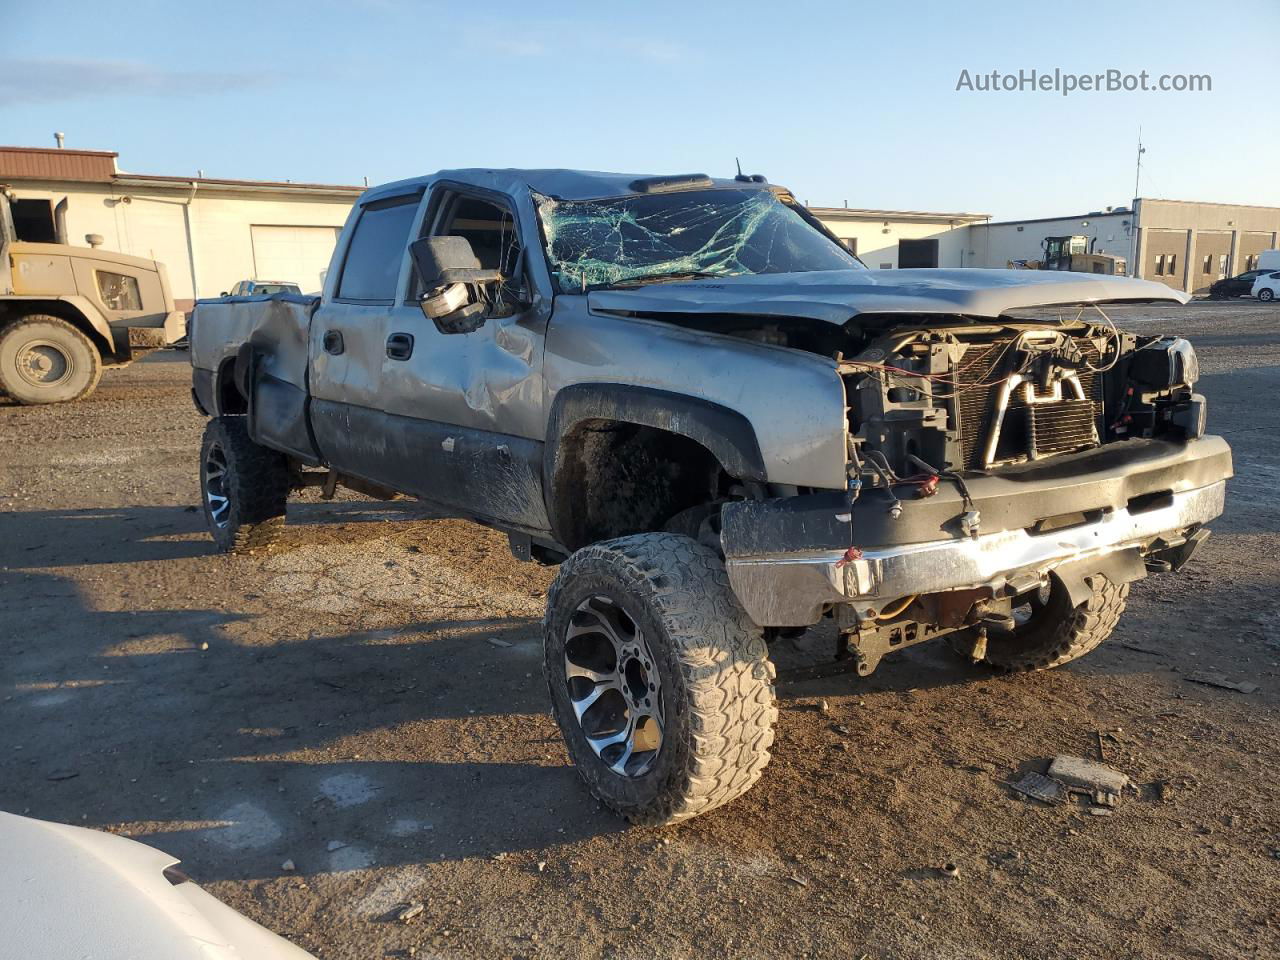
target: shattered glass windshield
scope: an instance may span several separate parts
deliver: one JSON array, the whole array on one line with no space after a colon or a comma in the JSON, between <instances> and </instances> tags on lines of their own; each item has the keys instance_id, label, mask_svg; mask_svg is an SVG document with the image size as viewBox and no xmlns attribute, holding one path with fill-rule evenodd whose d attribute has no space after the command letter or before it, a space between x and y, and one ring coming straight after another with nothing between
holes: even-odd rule
<instances>
[{"instance_id":1,"label":"shattered glass windshield","mask_svg":"<svg viewBox=\"0 0 1280 960\"><path fill-rule=\"evenodd\" d=\"M586 200L560 200L535 193L552 273L561 292L570 293L605 287L672 280L757 274L862 269L862 264L770 191L756 188L697 190Z\"/></svg>"}]
</instances>

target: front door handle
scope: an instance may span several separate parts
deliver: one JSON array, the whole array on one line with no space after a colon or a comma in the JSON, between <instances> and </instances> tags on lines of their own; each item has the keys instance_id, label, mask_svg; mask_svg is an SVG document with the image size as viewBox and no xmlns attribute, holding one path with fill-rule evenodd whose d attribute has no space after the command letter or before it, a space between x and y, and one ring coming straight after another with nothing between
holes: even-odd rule
<instances>
[{"instance_id":1,"label":"front door handle","mask_svg":"<svg viewBox=\"0 0 1280 960\"><path fill-rule=\"evenodd\" d=\"M345 348L342 333L339 331L331 330L325 332L322 339L322 344L324 351L332 355L339 355L343 353Z\"/></svg>"},{"instance_id":2,"label":"front door handle","mask_svg":"<svg viewBox=\"0 0 1280 960\"><path fill-rule=\"evenodd\" d=\"M394 333L386 340L386 354L388 358L395 360L408 360L412 354L414 343L414 337L406 333Z\"/></svg>"}]
</instances>

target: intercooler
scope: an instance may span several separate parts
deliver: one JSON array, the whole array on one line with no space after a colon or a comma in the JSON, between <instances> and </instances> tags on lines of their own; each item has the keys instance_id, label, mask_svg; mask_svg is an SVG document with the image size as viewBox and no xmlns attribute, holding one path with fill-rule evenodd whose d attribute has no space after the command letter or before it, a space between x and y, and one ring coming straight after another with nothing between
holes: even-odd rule
<instances>
[{"instance_id":1,"label":"intercooler","mask_svg":"<svg viewBox=\"0 0 1280 960\"><path fill-rule=\"evenodd\" d=\"M1027 404L1021 390L1015 390L1010 397L1000 430L994 463L1039 458L1089 447L1098 444L1097 426L1102 400L1100 379L1093 370L1083 367L1075 372L1085 399L1065 395L1055 402ZM970 345L957 365L955 380L955 404L961 440L962 469L983 470L988 441L997 426L999 398L1011 367L1011 337L992 342ZM1096 346L1087 337L1075 340L1088 366L1099 367L1101 359Z\"/></svg>"}]
</instances>

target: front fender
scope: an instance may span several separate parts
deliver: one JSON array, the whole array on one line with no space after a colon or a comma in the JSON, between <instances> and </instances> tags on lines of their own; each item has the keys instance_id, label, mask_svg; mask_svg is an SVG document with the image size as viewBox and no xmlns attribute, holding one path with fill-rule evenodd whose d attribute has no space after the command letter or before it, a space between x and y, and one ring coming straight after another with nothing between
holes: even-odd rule
<instances>
[{"instance_id":1,"label":"front fender","mask_svg":"<svg viewBox=\"0 0 1280 960\"><path fill-rule=\"evenodd\" d=\"M555 471L556 452L561 449L563 437L584 421L611 420L651 427L689 438L708 449L729 475L742 480L766 481L767 472L753 426L741 413L696 397L650 388L613 383L578 383L557 392L548 421L547 441L550 452L547 481L549 486Z\"/></svg>"},{"instance_id":2,"label":"front fender","mask_svg":"<svg viewBox=\"0 0 1280 960\"><path fill-rule=\"evenodd\" d=\"M705 413L692 429L716 436L713 441L696 438L716 454L730 474L739 465L742 479L762 479L772 483L844 490L847 426L844 388L831 358L643 318L589 313L585 296L558 295L546 345L544 365L549 419L563 393L585 385L607 385L621 396L637 396L628 406L639 415L656 399L669 404L672 397L684 402L680 409L664 416L676 425L696 409ZM750 444L732 439L750 432L759 462ZM549 421L547 435L550 440L553 426Z\"/></svg>"}]
</instances>

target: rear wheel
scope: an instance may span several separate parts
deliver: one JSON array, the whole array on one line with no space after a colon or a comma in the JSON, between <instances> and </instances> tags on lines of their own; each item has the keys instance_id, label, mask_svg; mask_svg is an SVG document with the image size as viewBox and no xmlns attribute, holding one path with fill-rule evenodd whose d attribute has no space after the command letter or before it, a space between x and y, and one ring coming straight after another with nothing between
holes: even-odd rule
<instances>
[{"instance_id":1,"label":"rear wheel","mask_svg":"<svg viewBox=\"0 0 1280 960\"><path fill-rule=\"evenodd\" d=\"M989 629L985 652L981 660L1004 670L1018 672L1055 668L1075 660L1092 651L1112 634L1126 606L1129 584L1114 584L1101 574L1089 578L1092 594L1082 603L1073 607L1067 589L1054 579L1050 588L1017 598L1013 612L1016 625L1012 630ZM955 644L956 650L969 653L961 644Z\"/></svg>"},{"instance_id":2,"label":"rear wheel","mask_svg":"<svg viewBox=\"0 0 1280 960\"><path fill-rule=\"evenodd\" d=\"M101 358L96 347L85 334L64 320L50 315L36 314L9 324L0 330L0 390L22 404L56 403L81 399L93 391L101 377Z\"/></svg>"},{"instance_id":3,"label":"rear wheel","mask_svg":"<svg viewBox=\"0 0 1280 960\"><path fill-rule=\"evenodd\" d=\"M776 712L772 685L773 673L760 628L750 620L730 589L722 561L713 550L687 537L655 532L602 542L577 551L563 564L549 594L544 629L545 668L555 717L580 774L595 797L636 824L669 824L700 814L737 798L756 782L768 761Z\"/></svg>"},{"instance_id":4,"label":"rear wheel","mask_svg":"<svg viewBox=\"0 0 1280 960\"><path fill-rule=\"evenodd\" d=\"M222 552L250 552L270 546L283 530L290 480L287 460L282 454L253 442L249 437L244 416L229 416L212 419L206 427L201 449L200 476L204 514L212 537Z\"/></svg>"}]
</instances>

